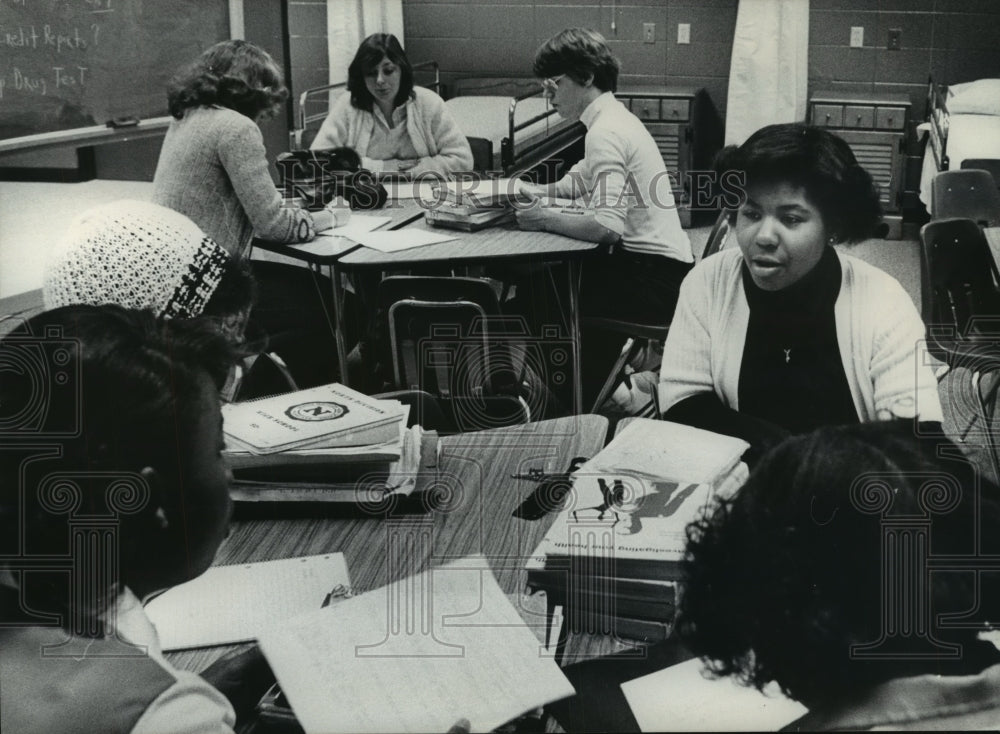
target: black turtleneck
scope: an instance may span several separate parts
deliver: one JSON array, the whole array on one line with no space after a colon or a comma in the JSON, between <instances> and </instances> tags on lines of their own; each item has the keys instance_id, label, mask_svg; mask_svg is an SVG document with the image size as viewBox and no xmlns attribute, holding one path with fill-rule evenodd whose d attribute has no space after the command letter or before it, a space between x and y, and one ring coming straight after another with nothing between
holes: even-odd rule
<instances>
[{"instance_id":1,"label":"black turtleneck","mask_svg":"<svg viewBox=\"0 0 1000 734\"><path fill-rule=\"evenodd\" d=\"M827 247L816 266L799 281L781 291L764 291L755 284L745 264L742 268L742 278L750 312L738 386L739 411L778 425L793 433L805 432L824 425L858 423L859 419L849 387L838 344L834 308L841 286L841 265L833 248Z\"/></svg>"}]
</instances>

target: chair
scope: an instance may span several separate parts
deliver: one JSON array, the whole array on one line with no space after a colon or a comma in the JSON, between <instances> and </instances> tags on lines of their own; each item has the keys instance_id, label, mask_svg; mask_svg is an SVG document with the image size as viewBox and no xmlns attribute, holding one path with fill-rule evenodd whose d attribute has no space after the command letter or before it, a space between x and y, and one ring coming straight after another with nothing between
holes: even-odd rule
<instances>
[{"instance_id":1,"label":"chair","mask_svg":"<svg viewBox=\"0 0 1000 734\"><path fill-rule=\"evenodd\" d=\"M733 228L733 215L729 210L723 209L720 213L708 237L702 256L703 259L720 251L730 244L729 240L729 236Z\"/></svg>"},{"instance_id":2,"label":"chair","mask_svg":"<svg viewBox=\"0 0 1000 734\"><path fill-rule=\"evenodd\" d=\"M959 169L943 171L933 179L932 190L932 199L933 219L967 218L986 226L1000 226L1000 192L995 181L989 171L978 169Z\"/></svg>"},{"instance_id":3,"label":"chair","mask_svg":"<svg viewBox=\"0 0 1000 734\"><path fill-rule=\"evenodd\" d=\"M584 327L601 329L622 335L625 339L622 349L594 402L591 412L596 412L603 406L619 383L625 379L627 369L653 341L665 341L668 332L669 324L648 324L601 317L585 317L581 322ZM710 232L702 255L703 259L725 248L732 228L732 220L727 210L722 210ZM657 402L654 395L652 411L653 415L658 416Z\"/></svg>"},{"instance_id":4,"label":"chair","mask_svg":"<svg viewBox=\"0 0 1000 734\"><path fill-rule=\"evenodd\" d=\"M378 350L385 369L391 365L391 382L395 390L418 390L435 398L448 421L438 429L442 432L461 432L529 422L533 412L526 399L523 385L525 332L519 319L503 318L492 283L486 279L457 277L391 276L381 282L378 289L379 325Z\"/></svg>"},{"instance_id":5,"label":"chair","mask_svg":"<svg viewBox=\"0 0 1000 734\"><path fill-rule=\"evenodd\" d=\"M960 169L976 169L985 170L989 172L993 178L998 189L1000 189L1000 159L994 158L990 159L984 158L977 159L967 158L962 161Z\"/></svg>"},{"instance_id":6,"label":"chair","mask_svg":"<svg viewBox=\"0 0 1000 734\"><path fill-rule=\"evenodd\" d=\"M995 407L1000 380L994 379L986 386L984 378L1000 368L1000 292L996 266L981 229L975 222L965 217L930 221L921 230L922 254L922 314L927 328L929 352L947 363L949 368L964 367L970 370L977 400L978 417L983 420L989 453L996 476L1000 479L1000 460L991 423L992 412Z\"/></svg>"}]
</instances>

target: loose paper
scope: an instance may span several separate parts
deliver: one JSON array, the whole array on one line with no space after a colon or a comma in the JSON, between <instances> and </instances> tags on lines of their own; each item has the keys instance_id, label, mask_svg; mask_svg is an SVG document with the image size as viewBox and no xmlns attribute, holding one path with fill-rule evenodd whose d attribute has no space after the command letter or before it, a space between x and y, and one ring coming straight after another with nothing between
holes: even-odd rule
<instances>
[{"instance_id":1,"label":"loose paper","mask_svg":"<svg viewBox=\"0 0 1000 734\"><path fill-rule=\"evenodd\" d=\"M418 229L404 229L384 232L371 232L355 235L354 240L358 243L385 253L389 253L453 240L457 238L452 235Z\"/></svg>"},{"instance_id":2,"label":"loose paper","mask_svg":"<svg viewBox=\"0 0 1000 734\"><path fill-rule=\"evenodd\" d=\"M350 581L343 553L328 554L237 565L212 567L198 578L171 588L145 605L145 612L156 627L163 651L213 645L231 644L255 639L261 632L305 611L319 608L328 594L336 589L342 595L350 591Z\"/></svg>"},{"instance_id":3,"label":"loose paper","mask_svg":"<svg viewBox=\"0 0 1000 734\"><path fill-rule=\"evenodd\" d=\"M484 559L476 556L407 578L388 586L299 617L260 636L260 645L306 734L341 732L446 732L460 717L469 719L472 731L489 731L531 709L574 693L571 685L499 587Z\"/></svg>"},{"instance_id":4,"label":"loose paper","mask_svg":"<svg viewBox=\"0 0 1000 734\"><path fill-rule=\"evenodd\" d=\"M697 658L621 684L621 688L642 731L774 731L780 729L806 713L807 709L801 704L782 695L779 690L765 689L765 693L741 685L731 678L713 679L702 676L703 664Z\"/></svg>"}]
</instances>

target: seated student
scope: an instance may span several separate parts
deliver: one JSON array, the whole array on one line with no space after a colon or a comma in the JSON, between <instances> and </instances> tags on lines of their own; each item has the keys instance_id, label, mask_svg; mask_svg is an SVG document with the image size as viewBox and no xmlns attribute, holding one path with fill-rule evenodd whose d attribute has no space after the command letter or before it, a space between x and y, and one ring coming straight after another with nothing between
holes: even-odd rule
<instances>
[{"instance_id":1,"label":"seated student","mask_svg":"<svg viewBox=\"0 0 1000 734\"><path fill-rule=\"evenodd\" d=\"M75 305L44 312L25 323L25 333L0 341L0 362L17 365L27 351L53 339L73 345L64 359L52 365L71 375L64 400L55 395L58 383L40 386L52 393L33 395L40 387L29 372L6 371L0 390L4 416L25 422L7 422L6 449L0 456L0 539L3 561L0 568L0 730L22 732L232 732L234 707L209 681L235 672L230 661L199 676L174 669L163 657L154 631L139 601L148 594L195 577L208 567L227 532L231 511L230 474L219 451L222 441L218 386L233 361L231 343L207 322L195 319L158 320L148 311L129 311L116 306ZM113 536L97 546L84 542L87 518L114 518ZM266 686L266 666L258 654L241 658L246 673ZM54 569L32 563L32 558L62 558L72 566ZM17 410L41 398L46 411ZM34 443L19 448L18 428ZM117 545L113 558L101 555L110 541ZM38 442L51 447L38 456ZM51 476L67 477L53 486Z\"/></svg>"},{"instance_id":2,"label":"seated student","mask_svg":"<svg viewBox=\"0 0 1000 734\"><path fill-rule=\"evenodd\" d=\"M879 197L869 174L858 164L848 144L825 130L796 123L763 127L740 146L726 148L719 156L717 172L745 175L745 189L734 217L738 249L725 250L700 262L682 284L678 306L666 341L660 373L659 398L664 418L748 439L758 452L790 433L801 433L825 425L864 422L897 416L939 422L942 416L935 378L929 366L920 362L918 349L926 328L906 291L888 274L834 248L833 244L857 242L871 236L880 216Z\"/></svg>"},{"instance_id":3,"label":"seated student","mask_svg":"<svg viewBox=\"0 0 1000 734\"><path fill-rule=\"evenodd\" d=\"M363 167L376 172L399 171L414 175L430 172L445 175L472 170L473 158L469 144L441 97L430 89L414 86L412 66L396 37L392 34L376 33L362 41L348 69L347 92L337 99L311 145L312 150L348 146L360 153Z\"/></svg>"},{"instance_id":4,"label":"seated student","mask_svg":"<svg viewBox=\"0 0 1000 734\"><path fill-rule=\"evenodd\" d=\"M230 40L213 45L171 82L168 92L169 109L174 118L165 137L154 176L153 201L187 215L226 251L237 257L245 256L254 236L271 242L296 243L312 240L316 233L334 226L334 213L327 211L311 213L303 209L282 207L282 198L270 175L259 121L278 112L287 95L281 69L264 50L244 40Z\"/></svg>"},{"instance_id":5,"label":"seated student","mask_svg":"<svg viewBox=\"0 0 1000 734\"><path fill-rule=\"evenodd\" d=\"M208 568L229 530L231 474L222 455L223 437L218 387L233 361L232 343L205 319L158 319L148 310L129 310L116 306L73 305L50 310L28 320L19 334L0 340L0 365L33 364L41 353L51 355L52 383L39 382L37 370L6 370L0 388L5 443L0 455L0 731L22 734L61 732L130 732L134 734L230 734L274 679L258 648L220 660L199 675L175 669L163 656L156 631L142 609L142 598L196 577ZM469 731L464 719L449 732Z\"/></svg>"},{"instance_id":6,"label":"seated student","mask_svg":"<svg viewBox=\"0 0 1000 734\"><path fill-rule=\"evenodd\" d=\"M580 307L583 314L641 322L670 324L681 284L693 261L689 239L681 227L673 197L670 178L655 141L641 121L614 97L620 66L601 35L589 29L570 28L547 40L536 53L533 68L555 110L565 119L581 121L587 128L584 157L559 181L543 186L519 181L519 191L534 198L553 197L577 199L586 204L585 214L545 205L519 208L516 214L520 229L548 231L613 247L611 257L586 260L583 266ZM600 383L617 355L622 340L589 332L583 336L585 383Z\"/></svg>"},{"instance_id":7,"label":"seated student","mask_svg":"<svg viewBox=\"0 0 1000 734\"><path fill-rule=\"evenodd\" d=\"M52 249L44 271L43 298L46 309L73 304L116 304L127 308L148 309L161 318L187 318L201 316L209 320L244 353L264 353L265 346L251 335L247 344L246 326L255 295L255 283L245 260L233 259L185 216L167 208L144 201L120 200L89 209L78 217ZM235 370L223 393L229 398L265 394L289 390L289 381L283 376L285 358L298 367L312 355L303 351L297 340L276 335L265 348L277 351L278 361L271 353L262 361L252 354Z\"/></svg>"},{"instance_id":8,"label":"seated student","mask_svg":"<svg viewBox=\"0 0 1000 734\"><path fill-rule=\"evenodd\" d=\"M277 112L288 95L280 68L264 50L244 40L229 40L214 45L171 81L168 93L169 109L174 118L164 140L154 177L152 201L186 215L225 250L239 260L248 256L253 237L277 243L305 243L335 224L334 204L319 213L285 206L270 174L259 121ZM327 319L330 284L305 268L279 263L254 261L253 268L260 292L252 317L255 327L271 336L280 335L298 343L302 357L293 372L301 388L332 381L337 377L335 341Z\"/></svg>"},{"instance_id":9,"label":"seated student","mask_svg":"<svg viewBox=\"0 0 1000 734\"><path fill-rule=\"evenodd\" d=\"M1000 653L992 643L978 637L995 617L999 577L995 570L974 573L975 565L928 570L927 558L997 556L995 529L1000 520L996 487L978 479L953 443L915 436L912 420L824 428L788 439L763 458L740 493L688 527L688 550L677 627L681 639L718 676L734 675L744 684L762 688L772 680L810 711L786 729L795 731L897 729L994 730L1000 727Z\"/></svg>"}]
</instances>

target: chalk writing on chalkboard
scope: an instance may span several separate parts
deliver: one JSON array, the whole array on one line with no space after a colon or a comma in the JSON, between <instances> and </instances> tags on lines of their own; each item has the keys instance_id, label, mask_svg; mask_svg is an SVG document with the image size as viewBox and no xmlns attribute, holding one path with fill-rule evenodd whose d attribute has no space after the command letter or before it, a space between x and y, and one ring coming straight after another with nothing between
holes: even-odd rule
<instances>
[{"instance_id":1,"label":"chalk writing on chalkboard","mask_svg":"<svg viewBox=\"0 0 1000 734\"><path fill-rule=\"evenodd\" d=\"M229 38L228 6L226 0L0 0L0 140L37 133L103 124L115 118L148 118L166 114L166 84L177 70L215 42Z\"/></svg>"}]
</instances>

